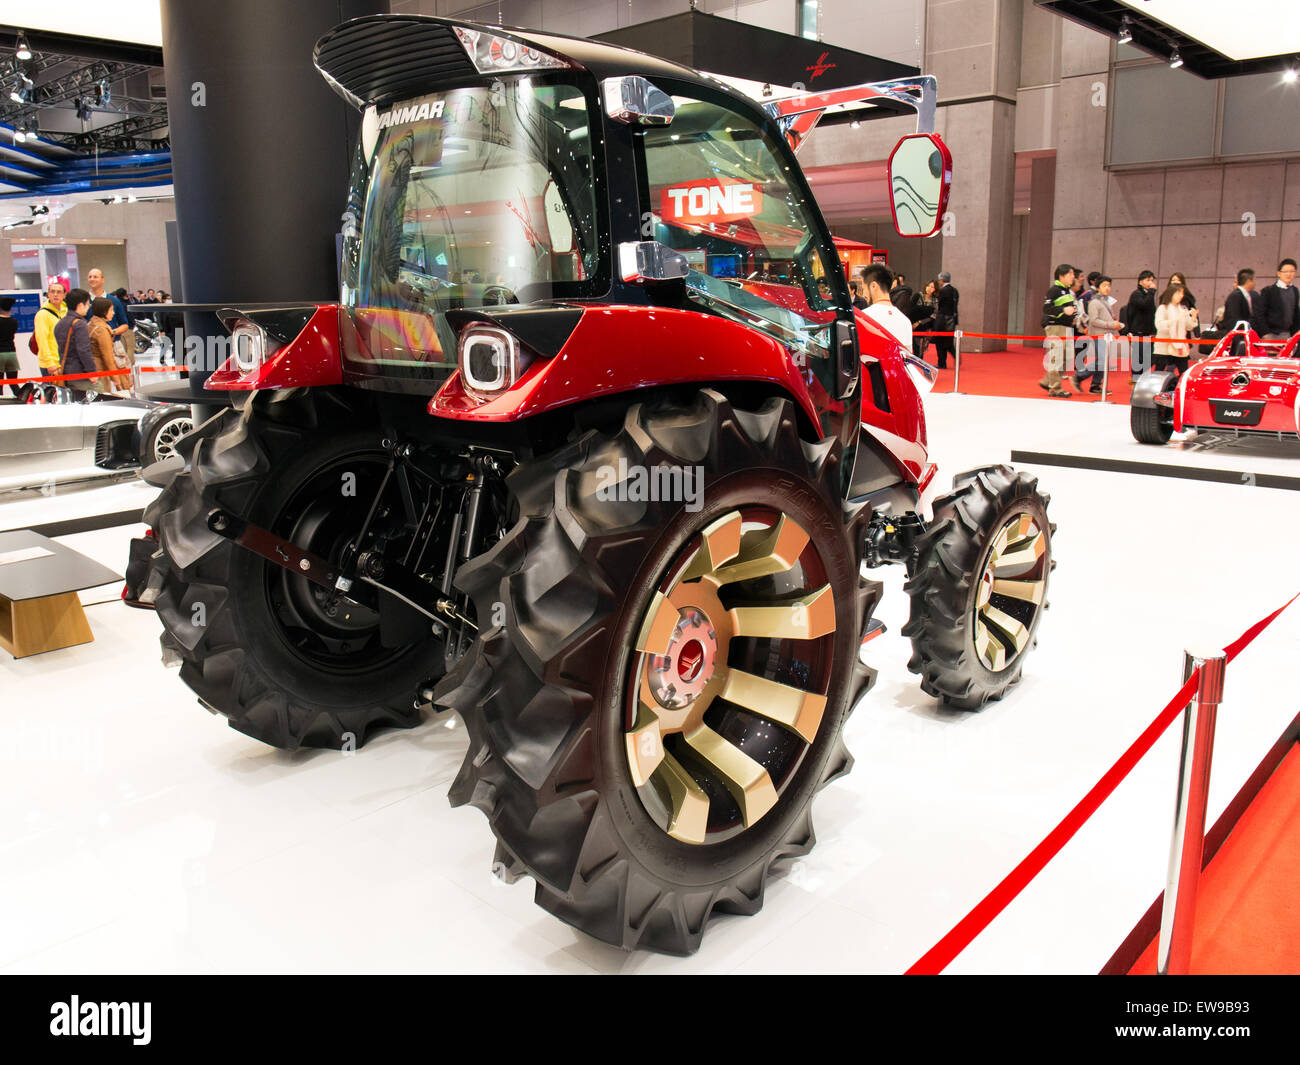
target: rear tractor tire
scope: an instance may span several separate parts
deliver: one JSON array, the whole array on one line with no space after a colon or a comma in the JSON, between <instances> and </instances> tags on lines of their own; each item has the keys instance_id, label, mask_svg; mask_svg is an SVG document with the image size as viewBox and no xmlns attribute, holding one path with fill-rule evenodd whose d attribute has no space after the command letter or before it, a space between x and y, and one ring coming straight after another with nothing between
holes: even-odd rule
<instances>
[{"instance_id":1,"label":"rear tractor tire","mask_svg":"<svg viewBox=\"0 0 1300 1065\"><path fill-rule=\"evenodd\" d=\"M498 842L494 869L504 878L533 877L538 904L581 931L618 946L683 954L695 951L712 913L756 913L774 863L808 852L814 841L809 808L817 791L851 764L840 735L845 718L875 675L858 660L859 634L879 594L879 584L859 579L859 556L840 501L840 450L832 439L812 446L800 440L792 404L775 398L754 413L735 408L717 392L703 391L687 404L656 399L630 407L618 432L590 431L554 454L519 466L506 483L519 509L517 522L496 546L458 571L457 584L473 597L478 618L498 618L433 694L435 703L457 709L467 724L470 748L450 795L453 805L471 803L485 812ZM695 478L692 493L646 493L644 476L670 470Z\"/></svg>"},{"instance_id":2,"label":"rear tractor tire","mask_svg":"<svg viewBox=\"0 0 1300 1065\"><path fill-rule=\"evenodd\" d=\"M225 715L233 728L277 748L353 748L383 728L409 728L421 722L415 695L442 657L441 642L427 625L398 627L408 642L393 639L378 611L335 599L318 586L209 530L206 519L219 506L333 562L361 525L385 467L378 426L356 430L357 415L314 390L280 400L259 393L243 411L227 410L176 440L175 453L187 460L143 517L158 535L146 599L153 602L165 630L162 639L165 660L179 658L182 678L210 711ZM354 475L355 492L339 490L347 474Z\"/></svg>"},{"instance_id":3,"label":"rear tractor tire","mask_svg":"<svg viewBox=\"0 0 1300 1065\"><path fill-rule=\"evenodd\" d=\"M956 709L978 710L991 700L999 699L1019 681L1025 657L1035 644L1038 625L1045 610L1049 576L1054 566L1051 540L1055 527L1047 519L1049 497L1037 490L1037 479L1006 466L993 466L965 472L954 479L954 491L936 501L933 520L920 541L906 590L911 600L910 619L902 631L913 643L908 669L920 675L922 690Z\"/></svg>"}]
</instances>

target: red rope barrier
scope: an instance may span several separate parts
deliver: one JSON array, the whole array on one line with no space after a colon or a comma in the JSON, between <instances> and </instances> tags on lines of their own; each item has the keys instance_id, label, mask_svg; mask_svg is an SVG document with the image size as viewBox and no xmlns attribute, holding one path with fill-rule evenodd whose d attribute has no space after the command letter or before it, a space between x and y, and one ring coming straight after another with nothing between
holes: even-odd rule
<instances>
[{"instance_id":1,"label":"red rope barrier","mask_svg":"<svg viewBox=\"0 0 1300 1065\"><path fill-rule=\"evenodd\" d=\"M129 368L70 375L56 375L10 379L0 379L0 386L7 387L30 383L53 384L67 381L86 380L107 377L129 376L133 371ZM134 368L143 373L174 373L180 371L175 367L138 366Z\"/></svg>"},{"instance_id":2,"label":"red rope barrier","mask_svg":"<svg viewBox=\"0 0 1300 1065\"><path fill-rule=\"evenodd\" d=\"M962 332L961 337L966 338L1020 340L1039 342L1058 340L1105 339L1109 337L1135 342L1217 345L1224 338L1210 339L1187 337L1144 337L1131 335L1103 334L1098 335L1084 334L1075 334L1071 337L1049 337L1041 335L1021 335ZM914 331L913 337L955 337L957 332L921 331ZM1259 341L1262 345L1277 346L1283 345L1287 341Z\"/></svg>"},{"instance_id":3,"label":"red rope barrier","mask_svg":"<svg viewBox=\"0 0 1300 1065\"><path fill-rule=\"evenodd\" d=\"M1063 848L1156 742L1196 693L1199 677L1198 669L1153 721L1086 795L1038 845L952 929L906 971L906 975L937 975L1000 914ZM1271 614L1253 625L1225 649L1227 663L1231 661L1299 597L1299 593Z\"/></svg>"}]
</instances>

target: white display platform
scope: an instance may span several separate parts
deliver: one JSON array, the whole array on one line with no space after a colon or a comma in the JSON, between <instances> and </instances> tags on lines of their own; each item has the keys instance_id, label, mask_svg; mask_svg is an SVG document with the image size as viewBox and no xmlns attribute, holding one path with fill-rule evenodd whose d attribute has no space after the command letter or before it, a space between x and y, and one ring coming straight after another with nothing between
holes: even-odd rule
<instances>
[{"instance_id":1,"label":"white display platform","mask_svg":"<svg viewBox=\"0 0 1300 1065\"><path fill-rule=\"evenodd\" d=\"M465 751L464 729L453 716L379 738L355 754L276 752L244 737L204 711L158 655L156 616L111 602L88 608L95 643L16 662L0 653L0 721L10 742L0 746L0 972L901 972L920 957L1042 839L1151 721L1178 687L1183 647L1206 635L1221 646L1300 588L1300 573L1268 564L1274 550L1288 561L1297 498L1289 491L1044 467L1037 470L1059 527L1049 610L1020 689L977 715L941 710L908 673L902 570L886 568L882 616L890 632L870 645L881 678L846 726L854 771L822 792L813 810L819 845L770 886L758 916L719 918L691 959L625 953L581 936L533 905L530 881L506 887L489 874L494 840L479 810L449 808L444 795ZM1102 966L1163 887L1173 809L1178 724L1038 879L950 968L951 972L1091 973ZM1295 682L1283 671L1300 657L1300 603L1228 669L1211 793L1212 821L1300 708ZM1009 449L1059 447L1108 418L1126 433L1126 412L1036 401L938 395L929 401L932 443L945 478L967 466L1006 460ZM133 527L67 537L70 546L120 569Z\"/></svg>"}]
</instances>

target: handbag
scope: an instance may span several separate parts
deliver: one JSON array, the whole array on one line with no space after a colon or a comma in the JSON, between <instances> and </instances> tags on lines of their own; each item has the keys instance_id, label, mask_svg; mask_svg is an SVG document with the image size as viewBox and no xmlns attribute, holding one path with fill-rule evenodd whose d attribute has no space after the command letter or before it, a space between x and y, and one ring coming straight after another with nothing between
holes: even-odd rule
<instances>
[{"instance_id":1,"label":"handbag","mask_svg":"<svg viewBox=\"0 0 1300 1065\"><path fill-rule=\"evenodd\" d=\"M124 342L120 337L115 337L112 343L114 359L117 369L129 369L131 365Z\"/></svg>"}]
</instances>

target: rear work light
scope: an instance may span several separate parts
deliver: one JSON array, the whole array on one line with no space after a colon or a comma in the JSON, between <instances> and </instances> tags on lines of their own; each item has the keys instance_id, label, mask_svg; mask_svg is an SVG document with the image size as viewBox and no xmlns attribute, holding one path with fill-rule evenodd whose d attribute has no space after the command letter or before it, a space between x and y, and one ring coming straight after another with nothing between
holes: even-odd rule
<instances>
[{"instance_id":1,"label":"rear work light","mask_svg":"<svg viewBox=\"0 0 1300 1065\"><path fill-rule=\"evenodd\" d=\"M512 72L525 70L566 68L571 65L564 60L510 38L499 36L480 30L457 26L454 30L479 73Z\"/></svg>"},{"instance_id":2,"label":"rear work light","mask_svg":"<svg viewBox=\"0 0 1300 1065\"><path fill-rule=\"evenodd\" d=\"M257 324L246 319L240 319L231 330L231 356L223 369L234 369L241 373L246 374L257 370L264 364L268 356L281 346L277 343L269 339L265 331Z\"/></svg>"},{"instance_id":3,"label":"rear work light","mask_svg":"<svg viewBox=\"0 0 1300 1065\"><path fill-rule=\"evenodd\" d=\"M484 325L471 325L464 330L459 338L458 355L459 367L467 390L478 399L487 400L503 393L516 383L530 361L513 335L503 329Z\"/></svg>"}]
</instances>

